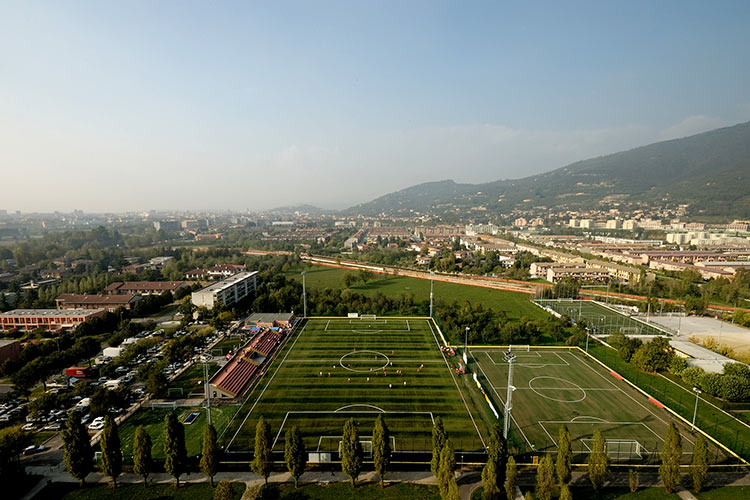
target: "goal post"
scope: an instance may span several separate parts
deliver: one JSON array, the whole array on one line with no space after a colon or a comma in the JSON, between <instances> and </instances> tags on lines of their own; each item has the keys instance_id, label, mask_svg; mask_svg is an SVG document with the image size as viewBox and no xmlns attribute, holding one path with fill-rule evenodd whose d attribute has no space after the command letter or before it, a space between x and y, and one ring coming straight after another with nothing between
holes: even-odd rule
<instances>
[{"instance_id":1,"label":"goal post","mask_svg":"<svg viewBox=\"0 0 750 500\"><path fill-rule=\"evenodd\" d=\"M524 352L529 352L530 350L530 345L509 345L509 351L512 352L519 352L517 351Z\"/></svg>"},{"instance_id":2,"label":"goal post","mask_svg":"<svg viewBox=\"0 0 750 500\"><path fill-rule=\"evenodd\" d=\"M150 404L150 408L153 409L173 409L173 410L177 408L177 403L174 401L152 401Z\"/></svg>"},{"instance_id":3,"label":"goal post","mask_svg":"<svg viewBox=\"0 0 750 500\"><path fill-rule=\"evenodd\" d=\"M362 320L377 320L377 315L375 314L360 314L359 319Z\"/></svg>"}]
</instances>

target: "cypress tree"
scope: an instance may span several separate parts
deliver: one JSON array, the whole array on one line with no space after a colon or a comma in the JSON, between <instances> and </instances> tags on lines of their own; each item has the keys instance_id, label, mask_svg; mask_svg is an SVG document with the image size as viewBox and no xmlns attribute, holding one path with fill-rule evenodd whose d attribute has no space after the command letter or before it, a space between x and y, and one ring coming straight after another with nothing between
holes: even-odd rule
<instances>
[{"instance_id":1,"label":"cypress tree","mask_svg":"<svg viewBox=\"0 0 750 500\"><path fill-rule=\"evenodd\" d=\"M152 444L150 436L143 426L139 426L136 430L133 443L133 453L134 473L144 478L144 486L148 487L147 479L152 467L152 458L151 454Z\"/></svg>"},{"instance_id":2,"label":"cypress tree","mask_svg":"<svg viewBox=\"0 0 750 500\"><path fill-rule=\"evenodd\" d=\"M539 500L551 500L551 497L554 483L555 467L551 454L546 454L538 465L537 474L536 495Z\"/></svg>"},{"instance_id":3,"label":"cypress tree","mask_svg":"<svg viewBox=\"0 0 750 500\"><path fill-rule=\"evenodd\" d=\"M288 469L295 483L295 488L298 488L298 479L304 472L306 464L306 452L304 442L297 426L293 426L291 429L287 430L285 438L285 461Z\"/></svg>"},{"instance_id":4,"label":"cypress tree","mask_svg":"<svg viewBox=\"0 0 750 500\"><path fill-rule=\"evenodd\" d=\"M213 479L218 471L220 460L220 451L217 445L217 436L215 428L212 424L207 424L203 431L202 454L200 461L200 466L201 470L205 475L209 476L211 485L213 487L214 483Z\"/></svg>"},{"instance_id":5,"label":"cypress tree","mask_svg":"<svg viewBox=\"0 0 750 500\"><path fill-rule=\"evenodd\" d=\"M373 432L373 454L374 466L380 480L381 487L384 487L384 477L388 469L390 462L391 449L390 432L382 414L379 414L376 420Z\"/></svg>"},{"instance_id":6,"label":"cypress tree","mask_svg":"<svg viewBox=\"0 0 750 500\"><path fill-rule=\"evenodd\" d=\"M440 459L441 453L447 439L447 434L443 426L441 417L437 417L435 420L432 431L432 447L431 470L432 474L437 478L440 465Z\"/></svg>"},{"instance_id":7,"label":"cypress tree","mask_svg":"<svg viewBox=\"0 0 750 500\"><path fill-rule=\"evenodd\" d=\"M704 437L700 433L695 442L693 450L693 456L691 466L691 474L693 482L693 488L696 493L700 492L705 482L708 471L708 448Z\"/></svg>"},{"instance_id":8,"label":"cypress tree","mask_svg":"<svg viewBox=\"0 0 750 500\"><path fill-rule=\"evenodd\" d=\"M556 471L560 484L566 484L571 480L572 462L571 436L567 427L564 424L560 426L556 463Z\"/></svg>"},{"instance_id":9,"label":"cypress tree","mask_svg":"<svg viewBox=\"0 0 750 500\"><path fill-rule=\"evenodd\" d=\"M660 475L667 493L672 493L680 483L680 472L679 467L682 454L682 450L681 437L675 423L671 422L667 432L661 455L662 459L662 463L659 469Z\"/></svg>"},{"instance_id":10,"label":"cypress tree","mask_svg":"<svg viewBox=\"0 0 750 500\"><path fill-rule=\"evenodd\" d=\"M628 477L629 481L629 488L631 492L636 492L639 487L639 473L635 470L629 469Z\"/></svg>"},{"instance_id":11,"label":"cypress tree","mask_svg":"<svg viewBox=\"0 0 750 500\"><path fill-rule=\"evenodd\" d=\"M510 456L507 462L504 486L506 494L507 500L515 500L516 496L517 479L518 473L516 463L514 457Z\"/></svg>"},{"instance_id":12,"label":"cypress tree","mask_svg":"<svg viewBox=\"0 0 750 500\"><path fill-rule=\"evenodd\" d=\"M264 478L265 485L267 485L267 481L270 474L272 465L271 434L270 425L265 421L262 415L256 425L256 431L254 447L254 458L251 464L252 471Z\"/></svg>"},{"instance_id":13,"label":"cypress tree","mask_svg":"<svg viewBox=\"0 0 750 500\"><path fill-rule=\"evenodd\" d=\"M455 457L455 453L453 449L452 444L449 439L447 439L442 449L440 457L440 464L438 472L437 481L442 496L446 497L451 483L455 483L455 468L456 464Z\"/></svg>"},{"instance_id":14,"label":"cypress tree","mask_svg":"<svg viewBox=\"0 0 750 500\"><path fill-rule=\"evenodd\" d=\"M108 415L105 419L104 426L100 441L100 446L102 454L102 470L105 475L111 477L113 481L113 487L117 487L117 478L122 472L122 454L118 426L112 417Z\"/></svg>"},{"instance_id":15,"label":"cypress tree","mask_svg":"<svg viewBox=\"0 0 750 500\"><path fill-rule=\"evenodd\" d=\"M225 480L218 482L216 489L214 491L213 500L232 500L234 497L234 493L232 489L232 482Z\"/></svg>"},{"instance_id":16,"label":"cypress tree","mask_svg":"<svg viewBox=\"0 0 750 500\"><path fill-rule=\"evenodd\" d=\"M588 470L589 478L595 491L599 492L606 480L609 470L610 457L606 454L605 447L605 440L600 430L596 429L594 433L592 449L588 459Z\"/></svg>"},{"instance_id":17,"label":"cypress tree","mask_svg":"<svg viewBox=\"0 0 750 500\"><path fill-rule=\"evenodd\" d=\"M353 488L362 469L363 457L363 452L359 437L358 430L353 418L345 422L343 430L343 437L341 449L342 471L349 477Z\"/></svg>"},{"instance_id":18,"label":"cypress tree","mask_svg":"<svg viewBox=\"0 0 750 500\"><path fill-rule=\"evenodd\" d=\"M572 500L572 494L570 489L568 485L568 483L561 483L560 490L559 500Z\"/></svg>"},{"instance_id":19,"label":"cypress tree","mask_svg":"<svg viewBox=\"0 0 750 500\"><path fill-rule=\"evenodd\" d=\"M187 454L185 442L184 427L178 420L175 412L169 412L165 418L165 425L163 433L164 450L165 456L165 469L170 475L176 479L176 487L179 487L179 478L185 472L187 461Z\"/></svg>"},{"instance_id":20,"label":"cypress tree","mask_svg":"<svg viewBox=\"0 0 750 500\"><path fill-rule=\"evenodd\" d=\"M488 446L488 462L490 461L494 462L494 468L496 476L495 483L499 489L505 482L506 467L508 458L507 451L507 444L502 434L502 430L501 426L496 424L491 431Z\"/></svg>"},{"instance_id":21,"label":"cypress tree","mask_svg":"<svg viewBox=\"0 0 750 500\"><path fill-rule=\"evenodd\" d=\"M69 417L62 432L62 439L63 443L66 468L69 474L76 479L78 479L81 485L85 484L85 478L93 469L93 449L91 448L89 436L84 426L80 420L80 414L74 411L70 413Z\"/></svg>"},{"instance_id":22,"label":"cypress tree","mask_svg":"<svg viewBox=\"0 0 750 500\"><path fill-rule=\"evenodd\" d=\"M483 500L492 500L496 498L499 491L497 480L496 466L494 460L488 460L483 469L482 470L481 477L483 489Z\"/></svg>"}]
</instances>

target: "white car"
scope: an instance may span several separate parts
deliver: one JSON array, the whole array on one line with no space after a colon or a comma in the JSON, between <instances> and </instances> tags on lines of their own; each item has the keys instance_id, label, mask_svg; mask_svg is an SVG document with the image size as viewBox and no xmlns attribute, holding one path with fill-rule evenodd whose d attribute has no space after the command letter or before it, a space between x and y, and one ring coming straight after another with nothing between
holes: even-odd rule
<instances>
[{"instance_id":1,"label":"white car","mask_svg":"<svg viewBox=\"0 0 750 500\"><path fill-rule=\"evenodd\" d=\"M88 427L89 430L95 431L103 429L104 425L104 421L93 421Z\"/></svg>"},{"instance_id":2,"label":"white car","mask_svg":"<svg viewBox=\"0 0 750 500\"><path fill-rule=\"evenodd\" d=\"M27 431L32 431L36 429L36 424L32 422L31 422L22 426L22 430Z\"/></svg>"}]
</instances>

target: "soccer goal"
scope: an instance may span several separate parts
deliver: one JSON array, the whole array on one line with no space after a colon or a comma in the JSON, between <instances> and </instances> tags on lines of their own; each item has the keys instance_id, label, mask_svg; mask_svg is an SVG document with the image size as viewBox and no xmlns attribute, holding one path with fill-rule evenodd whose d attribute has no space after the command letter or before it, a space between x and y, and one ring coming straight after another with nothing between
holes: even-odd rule
<instances>
[{"instance_id":1,"label":"soccer goal","mask_svg":"<svg viewBox=\"0 0 750 500\"><path fill-rule=\"evenodd\" d=\"M368 320L372 321L373 320L377 320L377 318L376 314L360 314L359 319L362 320Z\"/></svg>"},{"instance_id":2,"label":"soccer goal","mask_svg":"<svg viewBox=\"0 0 750 500\"><path fill-rule=\"evenodd\" d=\"M152 401L150 405L151 410L152 409L173 409L173 410L177 408L177 403L174 401Z\"/></svg>"},{"instance_id":3,"label":"soccer goal","mask_svg":"<svg viewBox=\"0 0 750 500\"><path fill-rule=\"evenodd\" d=\"M529 352L530 350L530 345L509 345L509 351L512 352Z\"/></svg>"},{"instance_id":4,"label":"soccer goal","mask_svg":"<svg viewBox=\"0 0 750 500\"><path fill-rule=\"evenodd\" d=\"M181 397L183 396L183 389L178 387L179 388L168 388L167 397L172 397L176 396Z\"/></svg>"}]
</instances>

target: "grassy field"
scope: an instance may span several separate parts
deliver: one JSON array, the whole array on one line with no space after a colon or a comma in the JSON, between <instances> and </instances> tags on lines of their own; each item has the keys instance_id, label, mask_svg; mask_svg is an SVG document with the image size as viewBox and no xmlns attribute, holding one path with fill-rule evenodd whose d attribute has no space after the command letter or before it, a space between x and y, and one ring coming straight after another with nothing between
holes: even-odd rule
<instances>
[{"instance_id":1,"label":"grassy field","mask_svg":"<svg viewBox=\"0 0 750 500\"><path fill-rule=\"evenodd\" d=\"M296 490L292 484L272 484L264 493L261 500L377 500L381 499L390 500L440 500L440 495L437 487L418 484L398 483L381 488L379 484L370 483L357 485L354 489L349 483L339 483L325 484L303 484Z\"/></svg>"},{"instance_id":2,"label":"grassy field","mask_svg":"<svg viewBox=\"0 0 750 500\"><path fill-rule=\"evenodd\" d=\"M166 399L187 399L191 397L204 397L204 368L202 363L196 363L187 369L169 384L169 389L182 389L182 394L175 391L167 391ZM208 374L209 378L217 371L218 367L217 363L209 363L208 368Z\"/></svg>"},{"instance_id":3,"label":"grassy field","mask_svg":"<svg viewBox=\"0 0 750 500\"><path fill-rule=\"evenodd\" d=\"M270 424L274 438L274 450L283 451L285 431L295 425L299 427L304 437L308 451L337 452L344 422L351 417L357 420L363 441L372 434L372 426L377 415L383 411L395 441L395 452L431 450L431 431L434 417L440 416L456 448L471 451L481 450L488 431L481 420L474 421L471 414L476 412L469 397L464 403L447 361L442 355L430 322L424 320L388 318L371 321L355 319L311 320L289 340L272 367L250 395L235 421L231 423L222 439L229 451L246 451L252 448L255 426L261 414Z\"/></svg>"},{"instance_id":4,"label":"grassy field","mask_svg":"<svg viewBox=\"0 0 750 500\"><path fill-rule=\"evenodd\" d=\"M236 338L225 338L216 344L212 349L212 354L218 354L219 351L216 349L221 349L221 354L225 355L231 350L238 346L241 346L244 342L242 339L234 337Z\"/></svg>"},{"instance_id":5,"label":"grassy field","mask_svg":"<svg viewBox=\"0 0 750 500\"><path fill-rule=\"evenodd\" d=\"M449 302L455 300L459 302L468 301L473 304L481 303L486 307L505 312L510 319L526 316L531 319L540 319L546 317L544 311L532 303L529 295L520 293L459 284L434 281L434 296L436 300L440 298ZM429 301L430 280L409 277L375 274L373 279L363 286L360 282L349 289L367 295L371 295L377 292L387 296L414 295L415 299L421 301ZM311 266L306 269L306 283L309 287L343 289L343 276L347 273L356 273L356 271L320 266ZM289 272L287 276L301 282L300 272ZM425 310L425 316L429 311Z\"/></svg>"},{"instance_id":6,"label":"grassy field","mask_svg":"<svg viewBox=\"0 0 750 500\"><path fill-rule=\"evenodd\" d=\"M131 484L120 484L116 490L107 485L101 484L89 484L81 488L75 483L50 483L36 496L34 500L100 500L104 499L111 500L130 500L136 498L140 500L161 500L165 499L184 500L213 500L214 489L207 483L201 483L182 485L178 490L171 484L160 483L151 485L147 488L141 483ZM236 481L233 485L234 500L239 500L245 489L245 484Z\"/></svg>"},{"instance_id":7,"label":"grassy field","mask_svg":"<svg viewBox=\"0 0 750 500\"><path fill-rule=\"evenodd\" d=\"M621 332L625 334L666 335L665 331L656 326L621 313L611 308L593 301L579 300L547 300L537 300L536 302L552 309L559 313L567 316L576 321L582 321L589 325L593 334L610 334L616 332Z\"/></svg>"},{"instance_id":8,"label":"grassy field","mask_svg":"<svg viewBox=\"0 0 750 500\"><path fill-rule=\"evenodd\" d=\"M672 382L665 377L659 375L646 373L622 360L614 349L592 343L589 349L589 353L674 410L683 417L687 419L692 419L694 410L695 396L690 389ZM750 430L746 424L710 404L704 400L700 398L697 410L696 425L741 456L746 460L750 460Z\"/></svg>"},{"instance_id":9,"label":"grassy field","mask_svg":"<svg viewBox=\"0 0 750 500\"><path fill-rule=\"evenodd\" d=\"M559 428L563 424L567 426L572 436L572 448L577 461L584 461L591 449L594 429L599 429L607 441L608 454L616 462L657 463L669 423L673 420L666 410L659 408L640 393L577 350L532 350L518 351L513 374L513 404L510 440L513 446L523 453L547 453L556 451ZM489 385L497 402L502 405L506 397L508 372L508 364L499 350L472 350L473 366L477 366ZM682 434L684 462L689 462L695 437L677 422ZM715 447L710 446L714 461L721 461L726 457Z\"/></svg>"},{"instance_id":10,"label":"grassy field","mask_svg":"<svg viewBox=\"0 0 750 500\"><path fill-rule=\"evenodd\" d=\"M152 455L155 461L164 460L164 456L162 434L164 426L164 420L170 409L154 409L142 408L125 421L120 428L120 436L122 444L123 459L124 463L132 463L132 444L136 427L143 425L151 437L152 441ZM179 421L184 421L185 417L193 411L202 413L193 423L185 426L185 437L188 456L195 456L200 453L202 431L207 422L206 410L201 408L177 408L177 412ZM222 432L230 419L237 410L237 406L230 405L212 406L212 422L218 433Z\"/></svg>"}]
</instances>

